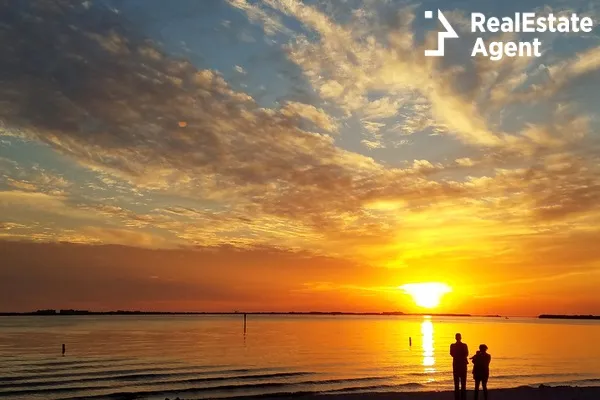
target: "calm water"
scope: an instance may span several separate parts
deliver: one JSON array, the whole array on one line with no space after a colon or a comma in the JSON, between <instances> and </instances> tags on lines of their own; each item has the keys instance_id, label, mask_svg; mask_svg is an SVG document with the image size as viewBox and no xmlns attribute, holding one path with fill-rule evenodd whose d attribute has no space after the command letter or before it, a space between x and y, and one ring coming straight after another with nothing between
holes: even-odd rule
<instances>
[{"instance_id":1,"label":"calm water","mask_svg":"<svg viewBox=\"0 0 600 400\"><path fill-rule=\"evenodd\" d=\"M248 334L242 335L242 316L110 316L74 317L0 317L0 398L29 399L115 398L118 394L137 393L144 399L162 399L166 397L211 398L272 393L351 391L407 391L449 389L451 385L449 346L458 330L473 353L479 343L486 342L492 357L490 387L507 387L545 383L587 386L600 384L600 323L593 321L555 321L528 319L483 319L469 318L248 316ZM62 343L67 344L67 356L60 356ZM412 348L408 344L408 337L412 337Z\"/></svg>"}]
</instances>

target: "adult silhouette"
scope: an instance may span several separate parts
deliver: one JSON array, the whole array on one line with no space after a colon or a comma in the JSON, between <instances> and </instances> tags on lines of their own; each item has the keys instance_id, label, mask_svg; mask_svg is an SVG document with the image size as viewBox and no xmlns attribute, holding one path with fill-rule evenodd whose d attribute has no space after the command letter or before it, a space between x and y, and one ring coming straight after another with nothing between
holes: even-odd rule
<instances>
[{"instance_id":1,"label":"adult silhouette","mask_svg":"<svg viewBox=\"0 0 600 400\"><path fill-rule=\"evenodd\" d=\"M456 342L450 345L450 354L453 359L453 367L454 389L455 400L466 400L466 382L468 359L469 352L467 344L462 342L462 337L460 333L456 333L455 338Z\"/></svg>"},{"instance_id":2,"label":"adult silhouette","mask_svg":"<svg viewBox=\"0 0 600 400\"><path fill-rule=\"evenodd\" d=\"M474 400L478 399L479 386L482 386L484 400L488 400L487 391L487 384L489 376L489 365L491 361L491 355L487 351L488 347L484 344L481 344L478 351L476 353L471 359L473 363L473 377L475 381L475 385Z\"/></svg>"}]
</instances>

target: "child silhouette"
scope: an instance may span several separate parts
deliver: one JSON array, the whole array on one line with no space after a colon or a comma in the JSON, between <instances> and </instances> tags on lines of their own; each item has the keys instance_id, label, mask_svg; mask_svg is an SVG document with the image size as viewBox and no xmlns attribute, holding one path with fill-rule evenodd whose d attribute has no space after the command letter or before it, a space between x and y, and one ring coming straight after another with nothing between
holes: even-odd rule
<instances>
[{"instance_id":1,"label":"child silhouette","mask_svg":"<svg viewBox=\"0 0 600 400\"><path fill-rule=\"evenodd\" d=\"M477 400L478 398L479 387L481 383L483 392L484 400L488 400L487 389L487 384L489 377L489 365L491 361L491 355L486 352L488 348L485 344L481 344L478 351L476 353L471 359L473 363L473 377L475 381L475 388L474 399Z\"/></svg>"}]
</instances>

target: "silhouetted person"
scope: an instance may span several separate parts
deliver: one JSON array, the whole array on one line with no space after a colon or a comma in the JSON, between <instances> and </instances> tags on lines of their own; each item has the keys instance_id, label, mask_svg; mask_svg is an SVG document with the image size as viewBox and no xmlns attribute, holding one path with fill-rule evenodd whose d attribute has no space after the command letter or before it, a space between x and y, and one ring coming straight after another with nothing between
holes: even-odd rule
<instances>
[{"instance_id":1,"label":"silhouetted person","mask_svg":"<svg viewBox=\"0 0 600 400\"><path fill-rule=\"evenodd\" d=\"M66 352L66 348L65 344L62 344L62 355L64 356Z\"/></svg>"},{"instance_id":2,"label":"silhouetted person","mask_svg":"<svg viewBox=\"0 0 600 400\"><path fill-rule=\"evenodd\" d=\"M468 351L468 346L462 342L462 338L460 332L455 335L456 342L450 345L450 354L453 359L453 370L454 386L455 400L466 400L466 382L468 359L469 352ZM459 382L460 384L460 391L459 388Z\"/></svg>"},{"instance_id":3,"label":"silhouetted person","mask_svg":"<svg viewBox=\"0 0 600 400\"><path fill-rule=\"evenodd\" d=\"M489 378L489 365L491 361L491 355L487 353L488 347L484 344L479 345L479 350L471 359L473 363L473 377L475 381L475 388L474 399L477 400L478 398L479 386L482 385L483 394L484 400L488 400L487 391L487 382Z\"/></svg>"}]
</instances>

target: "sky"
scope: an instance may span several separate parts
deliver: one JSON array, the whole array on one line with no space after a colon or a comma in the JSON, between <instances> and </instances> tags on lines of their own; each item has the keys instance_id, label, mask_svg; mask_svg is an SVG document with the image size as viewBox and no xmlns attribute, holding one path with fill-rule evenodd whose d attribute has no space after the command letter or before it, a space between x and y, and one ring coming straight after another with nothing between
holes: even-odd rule
<instances>
[{"instance_id":1,"label":"sky","mask_svg":"<svg viewBox=\"0 0 600 400\"><path fill-rule=\"evenodd\" d=\"M398 286L422 282L443 282L453 288L436 311L535 316L540 313L600 314L600 162L600 12L595 1L437 1L347 0L341 1L247 0L137 0L0 2L0 311L28 311L41 308L124 309L200 311L421 311ZM480 33L486 42L531 40L534 35L541 41L542 57L506 57L499 61L470 54L477 35L470 32L471 12L501 17L520 12L593 17L595 29L589 33ZM446 40L446 57L424 57L424 50L437 48L438 21L424 18L424 12L440 8L460 37Z\"/></svg>"}]
</instances>

